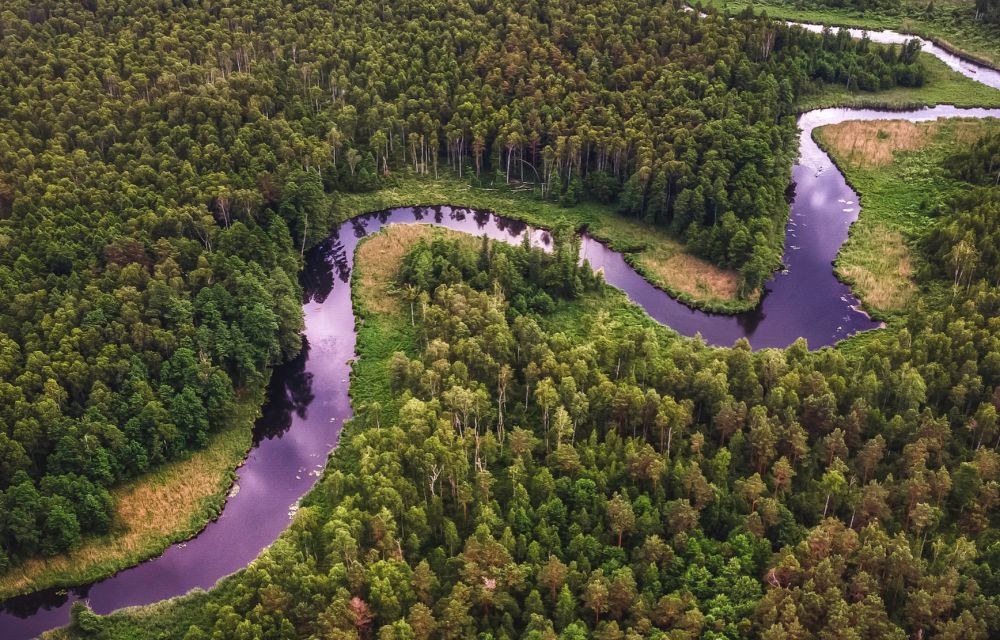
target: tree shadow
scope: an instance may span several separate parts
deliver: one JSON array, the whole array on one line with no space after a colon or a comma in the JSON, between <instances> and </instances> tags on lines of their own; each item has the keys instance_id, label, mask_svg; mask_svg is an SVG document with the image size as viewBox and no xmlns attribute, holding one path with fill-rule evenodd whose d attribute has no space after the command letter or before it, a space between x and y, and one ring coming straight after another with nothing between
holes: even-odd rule
<instances>
[{"instance_id":1,"label":"tree shadow","mask_svg":"<svg viewBox=\"0 0 1000 640\"><path fill-rule=\"evenodd\" d=\"M313 374L305 370L310 348L307 337L303 337L303 346L297 357L273 370L267 394L267 400L262 409L261 416L255 421L253 434L255 446L264 440L282 436L292 426L293 415L305 420L308 407L315 397L312 390Z\"/></svg>"}]
</instances>

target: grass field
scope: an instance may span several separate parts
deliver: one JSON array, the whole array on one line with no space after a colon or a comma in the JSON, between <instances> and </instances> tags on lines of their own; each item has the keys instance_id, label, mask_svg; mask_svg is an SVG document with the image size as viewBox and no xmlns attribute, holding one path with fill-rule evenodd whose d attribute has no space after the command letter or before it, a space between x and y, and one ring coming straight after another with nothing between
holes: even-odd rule
<instances>
[{"instance_id":1,"label":"grass field","mask_svg":"<svg viewBox=\"0 0 1000 640\"><path fill-rule=\"evenodd\" d=\"M766 11L770 16L795 21L873 29L887 29L920 36L934 41L941 46L966 57L994 67L1000 67L1000 26L974 21L974 0L939 0L933 3L934 9L929 14L927 8L929 3L923 0L901 0L899 9L892 12L825 7L817 3L809 6L805 3L786 0L706 0L706 4L737 13L749 6L758 12Z\"/></svg>"},{"instance_id":2,"label":"grass field","mask_svg":"<svg viewBox=\"0 0 1000 640\"><path fill-rule=\"evenodd\" d=\"M394 186L370 193L341 195L337 202L340 220L345 220L363 213L395 207L423 204L449 204L488 210L541 227L552 227L559 219L565 219L623 254L633 267L653 283L691 306L722 312L735 312L751 308L757 304L757 297L741 298L737 296L738 275L735 271L721 268L686 252L683 244L666 232L639 221L616 214L610 206L587 201L568 209L538 199L529 191L516 191L505 188L478 188L456 178L446 177L437 178L400 176Z\"/></svg>"},{"instance_id":3,"label":"grass field","mask_svg":"<svg viewBox=\"0 0 1000 640\"><path fill-rule=\"evenodd\" d=\"M205 448L191 453L184 458L161 466L141 477L123 484L112 491L117 505L112 533L87 539L80 547L67 554L52 557L31 559L0 575L0 600L16 595L53 587L86 584L158 555L170 545L193 536L220 513L235 475L235 470L245 457L252 443L252 424L259 414L265 386L242 393L230 423L212 436Z\"/></svg>"},{"instance_id":4,"label":"grass field","mask_svg":"<svg viewBox=\"0 0 1000 640\"><path fill-rule=\"evenodd\" d=\"M951 119L924 123L893 121L871 122L854 121L818 128L814 134L816 140L831 156L860 197L861 212L837 258L837 275L849 283L868 309L883 317L902 310L918 292L912 276L918 258L910 245L933 221L932 213L938 206L967 185L951 178L942 165L944 158L988 132L1000 129L1000 121Z\"/></svg>"}]
</instances>

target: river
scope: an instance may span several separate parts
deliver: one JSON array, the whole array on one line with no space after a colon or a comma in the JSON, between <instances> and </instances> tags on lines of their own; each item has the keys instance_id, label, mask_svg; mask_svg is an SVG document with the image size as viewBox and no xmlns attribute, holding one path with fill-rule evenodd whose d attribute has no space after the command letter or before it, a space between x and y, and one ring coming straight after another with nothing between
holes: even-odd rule
<instances>
[{"instance_id":1,"label":"river","mask_svg":"<svg viewBox=\"0 0 1000 640\"><path fill-rule=\"evenodd\" d=\"M238 472L238 480L221 515L192 540L169 547L161 556L91 585L65 590L50 590L8 600L0 606L0 638L19 640L68 623L71 603L82 598L98 613L160 601L198 588L208 589L223 577L245 567L286 528L299 500L322 473L328 453L335 449L342 424L352 416L348 393L350 361L355 355L354 319L350 295L350 272L357 241L388 223L427 223L514 243L530 232L534 243L547 244L548 233L489 213L445 206L396 209L373 213L348 221L310 254L301 277L306 294L304 347L299 358L274 370L268 400L255 427L255 446ZM850 120L904 119L915 122L945 117L1000 118L1000 109L963 109L943 106L898 113L864 109L820 109L800 115L800 157L793 169L794 195L786 231L785 268L768 282L760 307L750 312L731 316L704 313L679 303L638 275L621 256L585 234L581 256L603 272L607 282L622 289L654 318L687 337L699 333L709 344L727 346L745 336L754 348L783 347L803 336L813 348L832 344L855 333L880 326L863 312L848 287L834 277L831 264L858 214L858 198L827 155L812 141L813 128ZM1000 73L968 62L924 40L924 50L971 78L1000 90ZM870 37L876 42L901 42L908 38L892 31L871 32Z\"/></svg>"}]
</instances>

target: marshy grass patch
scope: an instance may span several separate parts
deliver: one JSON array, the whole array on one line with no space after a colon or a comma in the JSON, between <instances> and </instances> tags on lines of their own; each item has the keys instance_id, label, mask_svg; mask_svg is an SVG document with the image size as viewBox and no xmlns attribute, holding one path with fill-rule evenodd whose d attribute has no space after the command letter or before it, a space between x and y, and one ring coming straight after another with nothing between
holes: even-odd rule
<instances>
[{"instance_id":1,"label":"marshy grass patch","mask_svg":"<svg viewBox=\"0 0 1000 640\"><path fill-rule=\"evenodd\" d=\"M170 545L193 536L221 511L234 478L235 469L241 464L252 444L252 425L263 403L265 384L242 394L230 424L210 437L205 448L190 453L184 458L163 465L138 478L122 484L111 491L116 503L115 517L110 534L91 538L72 551L49 558L39 557L29 559L0 576L0 599L53 587L86 584L159 555Z\"/></svg>"},{"instance_id":2,"label":"marshy grass patch","mask_svg":"<svg viewBox=\"0 0 1000 640\"><path fill-rule=\"evenodd\" d=\"M922 148L928 137L934 135L938 129L938 123L914 123L904 120L882 121L859 121L846 122L830 126L825 132L825 141L837 155L849 165L863 167L874 167L887 165L892 162L894 153L898 151L910 151Z\"/></svg>"},{"instance_id":3,"label":"marshy grass patch","mask_svg":"<svg viewBox=\"0 0 1000 640\"><path fill-rule=\"evenodd\" d=\"M399 313L402 301L394 290L399 268L402 260L417 241L433 237L435 230L442 231L446 230L423 224L393 224L366 238L357 247L356 262L359 266L358 273L359 295L362 299L366 309L372 312L383 314Z\"/></svg>"},{"instance_id":4,"label":"marshy grass patch","mask_svg":"<svg viewBox=\"0 0 1000 640\"><path fill-rule=\"evenodd\" d=\"M849 282L865 303L876 309L884 311L895 311L903 309L912 300L918 289L913 280L913 262L908 245L902 233L881 222L859 226L841 251L839 272L843 279Z\"/></svg>"},{"instance_id":5,"label":"marshy grass patch","mask_svg":"<svg viewBox=\"0 0 1000 640\"><path fill-rule=\"evenodd\" d=\"M696 298L724 302L738 299L739 277L737 271L722 268L679 250L670 251L661 246L660 250L643 253L637 259L646 272L664 283L666 288L673 289Z\"/></svg>"},{"instance_id":6,"label":"marshy grass patch","mask_svg":"<svg viewBox=\"0 0 1000 640\"><path fill-rule=\"evenodd\" d=\"M836 260L836 274L849 284L867 309L879 317L901 312L919 293L913 277L920 256L914 245L933 221L936 209L968 186L953 177L944 166L945 159L990 132L1000 129L1000 120L956 118L917 123L898 121L852 121L817 128L814 133L817 143L828 152L860 199L860 214Z\"/></svg>"}]
</instances>

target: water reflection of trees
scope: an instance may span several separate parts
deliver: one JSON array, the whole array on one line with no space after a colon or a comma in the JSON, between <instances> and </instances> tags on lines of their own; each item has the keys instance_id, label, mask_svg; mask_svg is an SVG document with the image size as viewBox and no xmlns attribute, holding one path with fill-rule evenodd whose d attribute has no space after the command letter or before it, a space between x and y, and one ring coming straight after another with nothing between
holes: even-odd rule
<instances>
[{"instance_id":1,"label":"water reflection of trees","mask_svg":"<svg viewBox=\"0 0 1000 640\"><path fill-rule=\"evenodd\" d=\"M343 253L343 247L335 233L311 249L306 254L303 268L299 275L299 281L303 291L303 303L314 302L323 303L332 291L333 287L333 276L334 260L330 257Z\"/></svg>"},{"instance_id":2,"label":"water reflection of trees","mask_svg":"<svg viewBox=\"0 0 1000 640\"><path fill-rule=\"evenodd\" d=\"M794 202L796 196L797 190L797 183L793 178L789 183L785 191L785 197L786 203L790 205Z\"/></svg>"},{"instance_id":3,"label":"water reflection of trees","mask_svg":"<svg viewBox=\"0 0 1000 640\"><path fill-rule=\"evenodd\" d=\"M57 611L61 607L67 604L71 599L85 598L91 585L87 585L67 590L54 588L14 597L0 603L0 627L4 626L2 616L11 615L17 618L24 619L38 615L40 611L44 610L49 613L42 615L50 615L59 617L59 619L68 621L68 615ZM64 621L57 624L65 624Z\"/></svg>"},{"instance_id":4,"label":"water reflection of trees","mask_svg":"<svg viewBox=\"0 0 1000 640\"><path fill-rule=\"evenodd\" d=\"M495 215L494 220L496 227L499 231L504 232L513 237L517 237L528 228L528 225L522 221L496 216Z\"/></svg>"},{"instance_id":5,"label":"water reflection of trees","mask_svg":"<svg viewBox=\"0 0 1000 640\"><path fill-rule=\"evenodd\" d=\"M491 216L492 215L488 212L480 210L472 210L473 218L478 228L480 229L484 228L489 221Z\"/></svg>"},{"instance_id":6,"label":"water reflection of trees","mask_svg":"<svg viewBox=\"0 0 1000 640\"><path fill-rule=\"evenodd\" d=\"M760 301L756 307L751 310L742 313L736 314L735 318L745 337L749 339L753 336L759 326L767 316L764 312L764 301L771 290L765 288L761 295Z\"/></svg>"},{"instance_id":7,"label":"water reflection of trees","mask_svg":"<svg viewBox=\"0 0 1000 640\"><path fill-rule=\"evenodd\" d=\"M266 402L254 426L254 443L257 444L263 440L281 436L289 429L292 423L293 414L302 419L306 419L307 409L314 398L312 388L313 374L306 371L306 363L308 359L310 347L308 339L304 337L302 350L296 358L274 369L268 389Z\"/></svg>"}]
</instances>

